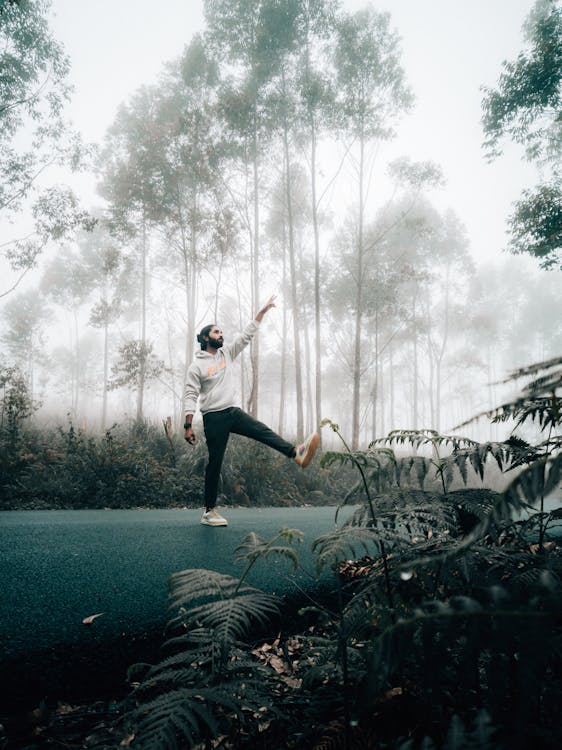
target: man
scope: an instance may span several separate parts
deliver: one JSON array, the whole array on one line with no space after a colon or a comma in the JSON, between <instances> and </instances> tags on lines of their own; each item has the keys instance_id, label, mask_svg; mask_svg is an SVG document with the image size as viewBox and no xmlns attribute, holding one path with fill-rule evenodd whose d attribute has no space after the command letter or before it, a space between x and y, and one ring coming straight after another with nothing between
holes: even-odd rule
<instances>
[{"instance_id":1,"label":"man","mask_svg":"<svg viewBox=\"0 0 562 750\"><path fill-rule=\"evenodd\" d=\"M298 446L290 444L264 424L254 419L237 406L236 384L238 375L233 366L233 361L254 337L264 316L275 304L275 296L272 296L230 346L225 346L222 331L214 324L203 327L197 338L201 347L188 371L185 391L186 415L184 426L186 441L191 444L196 443L192 423L198 400L202 415L209 456L205 474L205 511L201 519L202 524L212 526L228 526L227 520L221 516L215 508L221 467L230 433L241 434L267 445L294 460L303 468L309 464L319 444L319 435L314 433Z\"/></svg>"}]
</instances>

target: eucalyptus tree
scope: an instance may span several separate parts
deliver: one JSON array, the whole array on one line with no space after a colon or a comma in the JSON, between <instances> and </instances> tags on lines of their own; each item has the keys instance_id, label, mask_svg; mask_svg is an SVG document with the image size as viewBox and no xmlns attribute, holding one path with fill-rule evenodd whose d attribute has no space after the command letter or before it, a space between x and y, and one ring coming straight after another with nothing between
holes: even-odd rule
<instances>
[{"instance_id":1,"label":"eucalyptus tree","mask_svg":"<svg viewBox=\"0 0 562 750\"><path fill-rule=\"evenodd\" d=\"M354 306L353 363L352 446L357 448L359 433L362 359L361 342L363 315L363 300L365 289L364 263L365 247L364 238L366 201L369 193L368 147L370 143L391 138L393 134L392 125L399 115L408 110L412 101L412 96L405 82L404 72L400 64L399 37L390 27L390 16L368 8L340 18L334 52L334 63L336 75L337 103L341 111L343 132L353 142L357 155L354 165L357 177L357 214L353 240L356 259Z\"/></svg>"},{"instance_id":2,"label":"eucalyptus tree","mask_svg":"<svg viewBox=\"0 0 562 750\"><path fill-rule=\"evenodd\" d=\"M318 425L321 418L321 386L320 257L319 199L317 185L317 151L320 134L334 121L335 97L328 70L330 56L327 47L328 39L335 34L335 23L337 3L332 0L299 0L289 4L277 3L269 13L271 26L275 28L277 44L270 44L270 54L279 56L272 76L274 125L280 133L284 157L289 267L290 265L296 368L297 430L303 430L303 390L300 361L301 357L299 309L296 303L298 297L293 214L294 208L292 171L297 147L308 148L311 198L310 205L314 245L314 280L313 295L314 302L315 420ZM312 342L308 341L303 352L309 360ZM305 369L308 381L311 370L310 361ZM308 325L305 329L308 336Z\"/></svg>"},{"instance_id":3,"label":"eucalyptus tree","mask_svg":"<svg viewBox=\"0 0 562 750\"><path fill-rule=\"evenodd\" d=\"M217 116L217 88L219 80L217 66L202 38L196 35L179 60L168 65L159 85L155 116L159 133L147 147L153 149L159 168L159 177L155 189L150 217L163 236L166 256L179 260L180 277L184 288L186 331L184 352L183 383L192 359L195 336L199 280L203 271L215 281L214 302L211 306L215 321L218 313L218 295L226 260L236 250L238 229L230 203L225 194L223 172L225 156L225 146ZM179 409L183 414L183 401Z\"/></svg>"},{"instance_id":4,"label":"eucalyptus tree","mask_svg":"<svg viewBox=\"0 0 562 750\"><path fill-rule=\"evenodd\" d=\"M309 256L305 249L309 242L308 230L310 219L310 193L307 173L296 161L288 171L284 164L276 182L272 185L266 233L272 267L278 267L281 258L280 278L283 292L282 307L282 323L279 430L284 432L285 402L287 392L288 354L290 350L288 339L289 324L288 313L289 308L293 322L293 365L297 422L296 429L301 435L306 421L306 429L312 431L314 419L310 379L312 343L308 334L314 316L310 314L310 302L313 298L313 282L311 278ZM291 178L291 186L287 189L286 180Z\"/></svg>"},{"instance_id":5,"label":"eucalyptus tree","mask_svg":"<svg viewBox=\"0 0 562 750\"><path fill-rule=\"evenodd\" d=\"M72 364L70 370L71 398L70 412L73 418L77 417L81 382L81 335L80 310L86 303L91 293L92 287L92 280L88 267L84 264L80 253L75 246L65 245L45 267L40 284L40 289L45 298L54 302L70 313L71 319L69 330L71 357Z\"/></svg>"},{"instance_id":6,"label":"eucalyptus tree","mask_svg":"<svg viewBox=\"0 0 562 750\"><path fill-rule=\"evenodd\" d=\"M361 335L363 354L360 375L362 387L359 426L368 440L378 437L377 424L382 422L382 393L383 363L393 344L398 340L410 313L408 295L412 274L411 258L407 257L401 239L404 233L404 205L392 205L381 211L365 228L365 252L363 258L363 328ZM327 308L336 324L332 336L332 347L340 362L340 370L347 370L352 378L354 371L354 309L353 305L357 271L357 257L354 239L355 218L349 215L336 235L332 250L333 256L332 271L328 279ZM390 400L394 400L394 384L391 379ZM371 427L366 427L369 409L371 414ZM346 405L351 416L353 402Z\"/></svg>"},{"instance_id":7,"label":"eucalyptus tree","mask_svg":"<svg viewBox=\"0 0 562 750\"><path fill-rule=\"evenodd\" d=\"M92 232L78 235L77 244L81 255L81 259L93 297L88 322L92 327L101 329L103 336L101 429L105 430L107 419L107 400L109 373L109 342L110 326L118 320L123 307L123 287L127 285L126 265L120 248L114 236L110 232L107 222L103 216L98 218L96 226Z\"/></svg>"},{"instance_id":8,"label":"eucalyptus tree","mask_svg":"<svg viewBox=\"0 0 562 750\"><path fill-rule=\"evenodd\" d=\"M281 140L283 157L282 161L286 239L290 283L289 287L292 311L295 366L296 426L298 436L304 435L304 402L302 360L302 331L304 327L301 318L299 302L295 219L294 214L292 142L298 125L297 108L297 90L295 85L297 60L294 53L298 39L295 29L296 13L296 4L271 3L267 9L266 17L270 25L270 37L269 52L275 63L271 70L271 94L269 98L272 129L278 132Z\"/></svg>"},{"instance_id":9,"label":"eucalyptus tree","mask_svg":"<svg viewBox=\"0 0 562 750\"><path fill-rule=\"evenodd\" d=\"M44 327L51 317L51 312L46 306L44 297L35 289L30 289L19 293L6 302L2 310L3 331L0 337L11 363L17 367L25 379L30 399L34 399L36 361L40 354L45 360L44 343Z\"/></svg>"},{"instance_id":10,"label":"eucalyptus tree","mask_svg":"<svg viewBox=\"0 0 562 750\"><path fill-rule=\"evenodd\" d=\"M468 252L468 240L465 228L452 210L447 210L443 216L436 215L433 220L427 250L428 257L427 266L429 270L423 304L426 321L426 338L429 368L429 379L430 427L438 431L442 429L442 386L444 361L456 332L464 339L464 327L469 300L467 294L471 277L475 271L473 262Z\"/></svg>"},{"instance_id":11,"label":"eucalyptus tree","mask_svg":"<svg viewBox=\"0 0 562 750\"><path fill-rule=\"evenodd\" d=\"M340 4L334 0L300 0L296 17L297 45L300 55L298 70L299 114L308 135L311 196L311 212L314 243L314 263L315 399L316 423L322 419L322 364L320 226L319 214L322 197L319 193L317 156L318 144L324 132L332 133L337 118L335 104L336 96L330 73L331 62L330 43L335 37L337 10Z\"/></svg>"},{"instance_id":12,"label":"eucalyptus tree","mask_svg":"<svg viewBox=\"0 0 562 750\"><path fill-rule=\"evenodd\" d=\"M256 310L260 302L261 258L261 217L260 206L263 177L262 158L272 138L271 115L268 86L279 58L279 44L283 43L276 32L275 21L278 17L277 10L283 18L285 6L292 5L274 0L204 0L204 6L208 41L222 67L222 80L220 109L234 159L241 167L242 199L235 199L248 236L250 252L251 290L251 307ZM252 381L248 401L248 410L256 417L258 406L259 336L251 342Z\"/></svg>"},{"instance_id":13,"label":"eucalyptus tree","mask_svg":"<svg viewBox=\"0 0 562 750\"><path fill-rule=\"evenodd\" d=\"M77 226L90 226L88 215L81 208L75 195L65 186L40 186L48 168L55 165L79 168L85 151L79 137L73 133L63 119L64 108L70 96L68 77L70 64L62 46L53 36L49 24L50 1L46 0L29 0L18 2L4 0L0 5L0 188L0 220L7 222L24 214L24 219L20 218L19 237L6 240L0 246L0 251L6 258L16 276L14 283L0 291L1 298L16 288L27 271L35 265L38 256L49 241L68 237Z\"/></svg>"},{"instance_id":14,"label":"eucalyptus tree","mask_svg":"<svg viewBox=\"0 0 562 750\"><path fill-rule=\"evenodd\" d=\"M135 381L137 395L136 420L143 419L143 410L146 358L152 349L147 340L147 314L149 281L148 262L150 247L150 233L154 220L154 207L157 203L158 187L161 181L163 169L158 151L155 147L161 137L156 117L157 89L144 86L137 90L129 103L121 105L113 123L107 132L99 163L100 177L98 188L101 195L107 200L112 230L123 245L129 245L134 255L134 271L140 290L138 297L140 316L138 323L139 335L125 344L121 351L127 359L120 363L126 368L133 352L139 358L135 365L138 369L138 377Z\"/></svg>"},{"instance_id":15,"label":"eucalyptus tree","mask_svg":"<svg viewBox=\"0 0 562 750\"><path fill-rule=\"evenodd\" d=\"M501 155L501 141L507 136L525 148L525 156L529 161L537 163L541 171L541 182L533 189L524 190L521 199L515 203L514 212L509 220L510 236L509 249L515 253L528 253L539 259L542 268L561 268L562 232L562 173L560 156L562 147L562 9L556 0L537 0L525 23L524 30L526 46L513 61L505 62L496 88L484 88L482 123L486 139L484 145L490 159Z\"/></svg>"}]
</instances>

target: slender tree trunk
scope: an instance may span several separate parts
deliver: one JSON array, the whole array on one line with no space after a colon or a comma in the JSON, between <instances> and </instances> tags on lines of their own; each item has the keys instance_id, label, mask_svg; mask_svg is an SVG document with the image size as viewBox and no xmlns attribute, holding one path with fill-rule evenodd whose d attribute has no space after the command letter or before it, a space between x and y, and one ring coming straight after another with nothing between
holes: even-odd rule
<instances>
[{"instance_id":1,"label":"slender tree trunk","mask_svg":"<svg viewBox=\"0 0 562 750\"><path fill-rule=\"evenodd\" d=\"M235 259L235 280L238 304L237 306L239 318L238 325L239 330L242 330L244 325L244 320L242 316L243 305L242 302L242 296L240 286L240 275ZM246 403L245 399L246 385L246 357L244 349L239 356L240 368L240 395L242 404Z\"/></svg>"},{"instance_id":2,"label":"slender tree trunk","mask_svg":"<svg viewBox=\"0 0 562 750\"><path fill-rule=\"evenodd\" d=\"M80 348L79 335L78 312L76 303L73 307L74 335L75 341L75 364L74 368L75 372L74 377L74 387L72 397L72 410L73 418L76 419L78 415L79 386L80 380Z\"/></svg>"},{"instance_id":3,"label":"slender tree trunk","mask_svg":"<svg viewBox=\"0 0 562 750\"><path fill-rule=\"evenodd\" d=\"M142 277L141 282L141 353L137 399L136 419L137 423L141 422L143 418L143 412L144 396L146 373L146 313L147 291L147 240L146 221L143 215L142 227L141 266Z\"/></svg>"},{"instance_id":4,"label":"slender tree trunk","mask_svg":"<svg viewBox=\"0 0 562 750\"><path fill-rule=\"evenodd\" d=\"M377 436L377 426L378 408L379 392L380 388L379 377L379 320L378 305L375 306L375 322L374 326L375 330L374 360L375 380L375 387L373 397L373 432L372 437L374 440Z\"/></svg>"},{"instance_id":5,"label":"slender tree trunk","mask_svg":"<svg viewBox=\"0 0 562 750\"><path fill-rule=\"evenodd\" d=\"M445 305L443 323L443 330L442 341L436 364L436 386L435 390L436 410L436 424L435 429L440 432L441 426L441 393L442 371L442 366L448 342L449 333L450 305L449 289L450 287L450 267L447 265L445 283Z\"/></svg>"},{"instance_id":6,"label":"slender tree trunk","mask_svg":"<svg viewBox=\"0 0 562 750\"><path fill-rule=\"evenodd\" d=\"M418 352L417 331L416 308L416 291L415 289L412 298L412 319L414 328L413 329L413 388L412 413L413 429L417 429L419 420L418 403Z\"/></svg>"},{"instance_id":7,"label":"slender tree trunk","mask_svg":"<svg viewBox=\"0 0 562 750\"><path fill-rule=\"evenodd\" d=\"M360 136L359 183L359 199L357 245L356 260L357 258L356 271L357 276L356 287L354 332L354 338L352 388L353 392L352 415L352 439L351 444L353 449L357 449L359 442L360 414L361 359L361 342L363 311L363 238L364 206L364 138Z\"/></svg>"},{"instance_id":8,"label":"slender tree trunk","mask_svg":"<svg viewBox=\"0 0 562 750\"><path fill-rule=\"evenodd\" d=\"M285 413L287 365L287 305L283 299L282 321L283 319L282 330L281 365L280 382L280 394L278 424L278 433L283 436L285 428ZM285 221L283 221L283 229L282 250L283 254L282 263L282 288L287 289L287 253L286 228Z\"/></svg>"},{"instance_id":9,"label":"slender tree trunk","mask_svg":"<svg viewBox=\"0 0 562 750\"><path fill-rule=\"evenodd\" d=\"M389 426L390 430L394 430L396 425L395 414L395 389L394 378L393 355L393 344L391 340L389 347Z\"/></svg>"},{"instance_id":10,"label":"slender tree trunk","mask_svg":"<svg viewBox=\"0 0 562 750\"><path fill-rule=\"evenodd\" d=\"M259 175L257 117L255 106L254 111L253 152L254 211L254 230L252 264L252 315L257 310L260 303L260 285L259 272L260 268L259 257L260 249ZM250 347L250 356L252 368L250 393L248 400L248 411L253 417L258 417L259 383L258 379L260 354L259 335L252 340Z\"/></svg>"},{"instance_id":11,"label":"slender tree trunk","mask_svg":"<svg viewBox=\"0 0 562 750\"><path fill-rule=\"evenodd\" d=\"M109 364L109 323L107 317L107 308L104 321L103 332L104 339L103 358L103 385L102 404L101 427L102 432L106 430L107 416L107 407L108 393L107 389Z\"/></svg>"},{"instance_id":12,"label":"slender tree trunk","mask_svg":"<svg viewBox=\"0 0 562 750\"><path fill-rule=\"evenodd\" d=\"M494 381L493 354L493 348L488 344L487 349L487 370L488 390L489 402L488 407L490 411L497 406L496 401ZM491 420L489 420L490 430L490 441L493 441L497 439L497 425Z\"/></svg>"},{"instance_id":13,"label":"slender tree trunk","mask_svg":"<svg viewBox=\"0 0 562 750\"><path fill-rule=\"evenodd\" d=\"M184 290L185 295L184 300L186 320L186 330L184 346L184 361L180 410L178 417L178 429L183 424L185 413L185 385L187 378L187 372L194 356L195 328L195 322L197 299L197 237L195 229L192 227L188 237L185 222L181 219L180 226L180 250L183 266L183 270L185 283Z\"/></svg>"},{"instance_id":14,"label":"slender tree trunk","mask_svg":"<svg viewBox=\"0 0 562 750\"><path fill-rule=\"evenodd\" d=\"M171 412L169 412L173 415L171 426L177 423L179 426L179 415L178 411L181 407L181 395L178 395L174 365L175 358L174 354L173 337L173 326L170 320L169 310L166 310L166 327L167 337L168 363L170 370L170 375L172 399Z\"/></svg>"},{"instance_id":15,"label":"slender tree trunk","mask_svg":"<svg viewBox=\"0 0 562 750\"><path fill-rule=\"evenodd\" d=\"M311 354L312 350L310 339L310 331L305 311L305 318L303 327L305 340L305 368L306 390L306 411L305 416L306 428L305 433L309 434L313 431L314 417L313 392L311 376L312 368Z\"/></svg>"},{"instance_id":16,"label":"slender tree trunk","mask_svg":"<svg viewBox=\"0 0 562 750\"><path fill-rule=\"evenodd\" d=\"M296 261L295 254L294 231L292 209L291 174L289 157L288 130L285 123L283 131L283 137L285 168L285 180L288 235L288 243L291 286L291 294L293 313L293 325L295 360L295 372L297 419L297 438L300 439L304 435L303 410L303 398L300 338L301 340L300 320L298 305Z\"/></svg>"},{"instance_id":17,"label":"slender tree trunk","mask_svg":"<svg viewBox=\"0 0 562 750\"><path fill-rule=\"evenodd\" d=\"M378 374L375 366L375 372L372 386L371 391L371 440L375 440L377 436L377 410L378 388Z\"/></svg>"},{"instance_id":18,"label":"slender tree trunk","mask_svg":"<svg viewBox=\"0 0 562 750\"><path fill-rule=\"evenodd\" d=\"M428 333L427 337L428 341L429 361L429 389L430 411L430 426L434 429L439 429L436 425L437 416L436 412L435 391L436 360L431 332L431 320L428 314L427 326L428 324Z\"/></svg>"},{"instance_id":19,"label":"slender tree trunk","mask_svg":"<svg viewBox=\"0 0 562 750\"><path fill-rule=\"evenodd\" d=\"M311 112L310 118L311 128L311 181L312 203L312 215L314 239L314 310L315 332L315 418L317 428L322 418L322 372L321 339L320 292L320 250L316 178L316 132L314 116Z\"/></svg>"},{"instance_id":20,"label":"slender tree trunk","mask_svg":"<svg viewBox=\"0 0 562 750\"><path fill-rule=\"evenodd\" d=\"M381 357L379 369L379 386L380 412L380 435L381 437L385 436L386 432L385 417L385 382L383 362Z\"/></svg>"}]
</instances>

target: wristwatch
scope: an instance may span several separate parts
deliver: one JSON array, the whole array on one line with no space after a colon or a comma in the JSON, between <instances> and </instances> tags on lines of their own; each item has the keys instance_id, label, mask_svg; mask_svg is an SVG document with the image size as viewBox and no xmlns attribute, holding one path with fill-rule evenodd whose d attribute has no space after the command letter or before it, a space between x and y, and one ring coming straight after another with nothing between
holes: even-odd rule
<instances>
[{"instance_id":1,"label":"wristwatch","mask_svg":"<svg viewBox=\"0 0 562 750\"><path fill-rule=\"evenodd\" d=\"M184 430L190 429L192 427L192 423L186 421L183 426L184 428Z\"/></svg>"}]
</instances>

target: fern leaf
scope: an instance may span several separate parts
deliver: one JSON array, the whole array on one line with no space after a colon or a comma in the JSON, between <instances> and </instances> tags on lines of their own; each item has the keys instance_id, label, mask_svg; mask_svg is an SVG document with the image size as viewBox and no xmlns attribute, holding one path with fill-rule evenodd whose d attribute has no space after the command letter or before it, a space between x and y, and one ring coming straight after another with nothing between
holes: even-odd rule
<instances>
[{"instance_id":1,"label":"fern leaf","mask_svg":"<svg viewBox=\"0 0 562 750\"><path fill-rule=\"evenodd\" d=\"M551 494L559 485L562 480L562 452L547 462L547 478L544 487L544 495L547 496Z\"/></svg>"},{"instance_id":2,"label":"fern leaf","mask_svg":"<svg viewBox=\"0 0 562 750\"><path fill-rule=\"evenodd\" d=\"M456 715L454 715L451 720L447 734L447 737L444 746L444 750L465 750L465 730L461 719Z\"/></svg>"},{"instance_id":3,"label":"fern leaf","mask_svg":"<svg viewBox=\"0 0 562 750\"><path fill-rule=\"evenodd\" d=\"M380 543L375 530L357 526L346 526L323 535L315 540L312 547L317 554L317 572L321 573L327 566L333 567L351 556L358 556L358 549L363 553L368 554L374 550L380 553Z\"/></svg>"},{"instance_id":4,"label":"fern leaf","mask_svg":"<svg viewBox=\"0 0 562 750\"><path fill-rule=\"evenodd\" d=\"M505 500L514 510L519 511L524 507L524 502L533 507L543 498L554 491L559 484L562 468L562 454L552 458L544 458L533 463L521 471L508 486L504 491Z\"/></svg>"},{"instance_id":5,"label":"fern leaf","mask_svg":"<svg viewBox=\"0 0 562 750\"><path fill-rule=\"evenodd\" d=\"M274 597L246 584L242 584L234 577L208 570L190 569L172 575L170 579L170 592L171 608L184 607L186 611L182 618L188 627L196 626L213 629L226 642L233 642L243 637L254 623L264 623L278 613L278 608Z\"/></svg>"},{"instance_id":6,"label":"fern leaf","mask_svg":"<svg viewBox=\"0 0 562 750\"><path fill-rule=\"evenodd\" d=\"M300 543L303 538L303 534L300 530L284 528L270 540L265 540L254 532L250 532L239 546L235 549L235 561L240 561L245 560L249 562L253 562L262 557L267 560L270 556L278 556L283 557L289 560L295 570L298 566L298 555L292 547L281 545L275 545L274 543L279 537L290 542L296 541Z\"/></svg>"},{"instance_id":7,"label":"fern leaf","mask_svg":"<svg viewBox=\"0 0 562 750\"><path fill-rule=\"evenodd\" d=\"M226 689L193 688L195 689L181 689L164 693L153 700L140 705L135 715L136 723L135 746L149 750L174 750L179 747L178 740L185 739L190 747L207 734L216 735L219 728L218 721L214 714L217 710L228 710L241 717L240 705L228 694Z\"/></svg>"}]
</instances>

